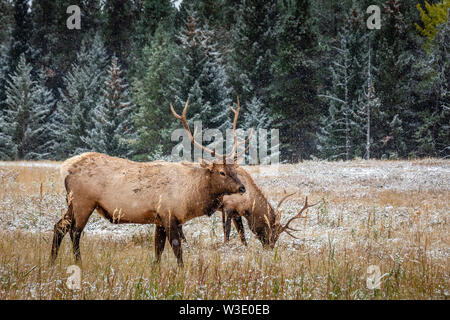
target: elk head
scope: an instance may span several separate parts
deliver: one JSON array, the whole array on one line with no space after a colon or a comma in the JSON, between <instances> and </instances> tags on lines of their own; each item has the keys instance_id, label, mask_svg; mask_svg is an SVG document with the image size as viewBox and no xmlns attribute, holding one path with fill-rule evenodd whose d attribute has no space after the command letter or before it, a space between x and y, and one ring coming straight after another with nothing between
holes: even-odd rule
<instances>
[{"instance_id":1,"label":"elk head","mask_svg":"<svg viewBox=\"0 0 450 320\"><path fill-rule=\"evenodd\" d=\"M175 118L181 121L193 145L203 150L216 158L213 162L201 159L201 167L208 170L210 175L211 186L216 189L215 192L219 194L245 193L246 189L238 177L236 169L239 166L237 162L238 157L245 153L249 146L239 153L236 152L239 145L247 143L250 139L253 132L253 129L248 137L249 138L242 142L238 142L237 138L236 129L240 106L239 105L239 98L237 98L237 105L236 109L230 108L234 114L233 127L234 143L232 151L228 154L220 154L216 152L216 147L212 150L204 146L195 140L194 135L192 134L186 118L187 109L189 104L189 98L186 102L182 115L177 114L174 109L172 104L170 104L171 111Z\"/></svg>"},{"instance_id":2,"label":"elk head","mask_svg":"<svg viewBox=\"0 0 450 320\"><path fill-rule=\"evenodd\" d=\"M260 240L264 247L273 249L277 241L282 233L285 232L292 237L298 239L290 232L295 231L299 231L289 226L291 222L297 219L303 219L307 217L308 209L313 206L317 205L317 203L313 204L308 204L308 197L306 197L304 205L298 212L295 216L291 218L283 225L281 223L281 212L280 208L283 202L288 198L294 195L296 193L291 193L283 196L280 200L275 211L275 216L272 215L272 222L265 214L266 226L262 232L257 232L257 236ZM305 211L307 212L303 215Z\"/></svg>"},{"instance_id":3,"label":"elk head","mask_svg":"<svg viewBox=\"0 0 450 320\"><path fill-rule=\"evenodd\" d=\"M201 166L209 171L210 175L211 186L217 189L216 192L225 195L235 193L245 193L246 190L244 185L241 182L237 175L236 170L239 164L233 163L228 164L226 163L220 163L213 161L208 161L202 158ZM222 192L223 186L225 188Z\"/></svg>"}]
</instances>

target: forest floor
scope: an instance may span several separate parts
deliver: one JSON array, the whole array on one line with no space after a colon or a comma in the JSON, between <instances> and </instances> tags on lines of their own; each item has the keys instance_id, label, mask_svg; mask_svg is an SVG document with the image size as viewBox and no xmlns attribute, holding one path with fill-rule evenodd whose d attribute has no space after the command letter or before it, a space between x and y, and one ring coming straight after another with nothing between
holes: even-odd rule
<instances>
[{"instance_id":1,"label":"forest floor","mask_svg":"<svg viewBox=\"0 0 450 320\"><path fill-rule=\"evenodd\" d=\"M154 265L153 239L154 225L113 225L94 212L83 234L80 246L83 260L80 290L70 290L66 284L68 267L74 263L69 236L64 239L56 265L51 268L48 263L53 227L66 208L65 197L59 175L57 162L0 162L0 299L450 299L450 160L425 159L410 161L358 161L342 162L308 161L293 165L282 165L278 167L246 167L273 204L278 202L284 191L299 193L284 203L282 221L293 215L303 205L305 195L321 204L310 209L308 218L295 222L298 240L282 234L274 250L265 250L245 225L248 247L242 246L234 229L229 243L224 243L220 213L191 220L183 227L188 243L184 245L185 268L178 269L172 250L167 245L160 265ZM367 286L368 277L380 278L379 290Z\"/></svg>"}]
</instances>

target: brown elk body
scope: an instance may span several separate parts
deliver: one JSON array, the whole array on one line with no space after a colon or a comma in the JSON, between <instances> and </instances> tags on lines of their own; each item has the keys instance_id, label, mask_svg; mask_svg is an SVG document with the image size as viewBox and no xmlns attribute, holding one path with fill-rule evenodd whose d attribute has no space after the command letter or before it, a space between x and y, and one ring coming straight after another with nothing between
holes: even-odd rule
<instances>
[{"instance_id":1,"label":"brown elk body","mask_svg":"<svg viewBox=\"0 0 450 320\"><path fill-rule=\"evenodd\" d=\"M315 205L308 204L307 199L303 208L283 226L280 224L281 215L280 206L285 200L294 194L284 195L280 201L276 209L274 209L261 190L254 181L249 173L240 166L237 170L238 177L246 187L246 194L237 194L225 195L219 208L222 212L222 220L224 231L224 238L225 242L229 241L232 220L243 244L246 245L245 233L241 218L242 216L246 218L250 229L257 237L264 247L274 248L277 241L283 231L295 238L290 231L297 231L288 225L295 219L307 217L301 214L308 208Z\"/></svg>"},{"instance_id":2,"label":"brown elk body","mask_svg":"<svg viewBox=\"0 0 450 320\"><path fill-rule=\"evenodd\" d=\"M245 192L245 187L236 175L237 163L224 161L228 158L223 156L223 163L210 162L203 160L201 164L170 163L161 161L146 163L141 163L92 152L69 158L61 165L61 173L64 180L67 196L68 208L62 219L55 224L51 256L52 263L56 259L61 242L65 234L70 231L74 254L77 261L81 260L79 245L80 236L90 216L95 209L104 217L114 223L124 223L155 224L155 249L156 261L159 261L164 248L167 237L179 264L183 265L181 242L183 235L181 227L183 223L201 215L210 215L215 212L220 204L221 197L228 194ZM186 121L187 102L182 116L178 116L172 108L174 115L183 122L193 143L199 145L193 138ZM214 154L215 152L201 146L204 150Z\"/></svg>"}]
</instances>

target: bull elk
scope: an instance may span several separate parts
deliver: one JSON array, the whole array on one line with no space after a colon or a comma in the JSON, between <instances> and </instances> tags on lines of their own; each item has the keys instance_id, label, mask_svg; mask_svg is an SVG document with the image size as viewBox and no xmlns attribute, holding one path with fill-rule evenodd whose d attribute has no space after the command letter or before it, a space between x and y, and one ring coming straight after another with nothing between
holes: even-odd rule
<instances>
[{"instance_id":1,"label":"bull elk","mask_svg":"<svg viewBox=\"0 0 450 320\"><path fill-rule=\"evenodd\" d=\"M237 194L225 195L219 208L222 212L222 218L225 242L229 241L231 222L232 220L244 245L246 245L246 241L241 216L243 216L247 219L249 227L261 242L264 247L269 247L273 249L280 235L284 232L293 237L296 238L291 232L296 230L290 227L290 223L296 219L305 218L307 214L301 215L309 208L317 204L309 204L307 196L303 206L295 216L289 219L285 225L281 225L281 206L284 201L296 193L285 194L279 202L275 210L247 171L240 167L237 170L238 177L246 187L246 193L241 195Z\"/></svg>"},{"instance_id":2,"label":"bull elk","mask_svg":"<svg viewBox=\"0 0 450 320\"><path fill-rule=\"evenodd\" d=\"M182 225L193 218L214 213L220 204L220 199L225 195L237 193L243 194L246 190L243 184L237 176L238 165L235 156L239 143L235 143L231 152L226 155L221 155L205 147L194 139L186 119L186 114L189 103L188 98L181 116L176 113L171 103L170 108L174 116L181 121L192 143L217 158L212 162L204 160L199 164L187 163L173 163L161 161L141 163L92 152L79 155L66 160L61 167L61 174L65 185L68 208L62 219L55 224L51 255L51 262L55 262L62 239L68 231L71 237L75 259L81 263L79 243L81 233L95 208L99 214L113 223L155 224L155 250L156 262L160 261L167 237L179 264L183 265L181 241L183 237ZM236 125L239 109L234 110L233 132L236 136Z\"/></svg>"}]
</instances>

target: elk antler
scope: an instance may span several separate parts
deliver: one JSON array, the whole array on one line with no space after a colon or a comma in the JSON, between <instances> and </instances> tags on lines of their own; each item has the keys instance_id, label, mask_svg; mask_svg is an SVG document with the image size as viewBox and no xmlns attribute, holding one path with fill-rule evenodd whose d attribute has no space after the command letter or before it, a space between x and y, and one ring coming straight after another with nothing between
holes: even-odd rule
<instances>
[{"instance_id":1,"label":"elk antler","mask_svg":"<svg viewBox=\"0 0 450 320\"><path fill-rule=\"evenodd\" d=\"M215 157L222 157L224 156L219 154L214 150L216 149L212 150L208 148L207 148L200 143L197 142L192 134L188 123L186 117L187 110L189 103L189 97L187 100L181 116L175 112L175 111L172 104L170 102L170 107L171 111L175 118L176 118L181 121L184 127L187 132L190 139L193 144L198 147Z\"/></svg>"},{"instance_id":2,"label":"elk antler","mask_svg":"<svg viewBox=\"0 0 450 320\"><path fill-rule=\"evenodd\" d=\"M239 157L240 157L249 149L250 145L249 143L245 148L234 156L234 161L236 162ZM252 136L254 131L252 127L247 139L245 141L241 142L238 143L238 145L244 144L244 145L248 143Z\"/></svg>"},{"instance_id":3,"label":"elk antler","mask_svg":"<svg viewBox=\"0 0 450 320\"><path fill-rule=\"evenodd\" d=\"M239 103L239 99L237 96L237 106L235 110L230 106L231 111L235 114L233 122L233 133L234 143L233 148L231 152L225 155L217 153L215 148L212 150L204 146L200 143L195 140L195 130L193 136L186 118L187 109L189 104L189 97L187 100L181 116L175 112L172 104L170 102L170 108L172 113L177 119L181 121L192 143L196 146L200 148L213 156L213 157L222 158L225 164L226 159L234 155L235 162L242 153L236 154L236 151L239 145L247 143L250 139L253 133L253 127L248 139L243 142L238 142L236 131L237 123L239 112L240 107ZM245 152L249 146L242 151Z\"/></svg>"},{"instance_id":4,"label":"elk antler","mask_svg":"<svg viewBox=\"0 0 450 320\"><path fill-rule=\"evenodd\" d=\"M303 216L302 217L302 213L309 208L314 206L318 204L319 203L312 204L308 204L308 197L306 197L304 206L303 207L295 216L288 220L288 221L282 228L280 232L280 233L284 231L285 231L292 236L286 229L295 230L288 226L293 220L301 218L305 218L307 217L307 213Z\"/></svg>"},{"instance_id":5,"label":"elk antler","mask_svg":"<svg viewBox=\"0 0 450 320\"><path fill-rule=\"evenodd\" d=\"M236 162L239 157L244 153L247 151L250 146L251 145L249 145L243 150L238 153L236 153L237 149L238 149L239 145L248 143L253 133L253 127L251 130L249 135L247 139L242 142L238 142L237 135L237 121L239 113L240 107L239 97L237 95L237 106L235 110L232 106L230 106L230 110L235 114L233 121L233 135L234 143L232 151L228 154L227 153L227 158L231 158L232 155L235 162Z\"/></svg>"},{"instance_id":6,"label":"elk antler","mask_svg":"<svg viewBox=\"0 0 450 320\"><path fill-rule=\"evenodd\" d=\"M276 215L275 224L280 224L281 217L281 213L280 208L283 202L288 198L295 194L295 192L290 194L286 194L286 190L284 190L284 192L285 196L282 197L279 202L276 209Z\"/></svg>"}]
</instances>

